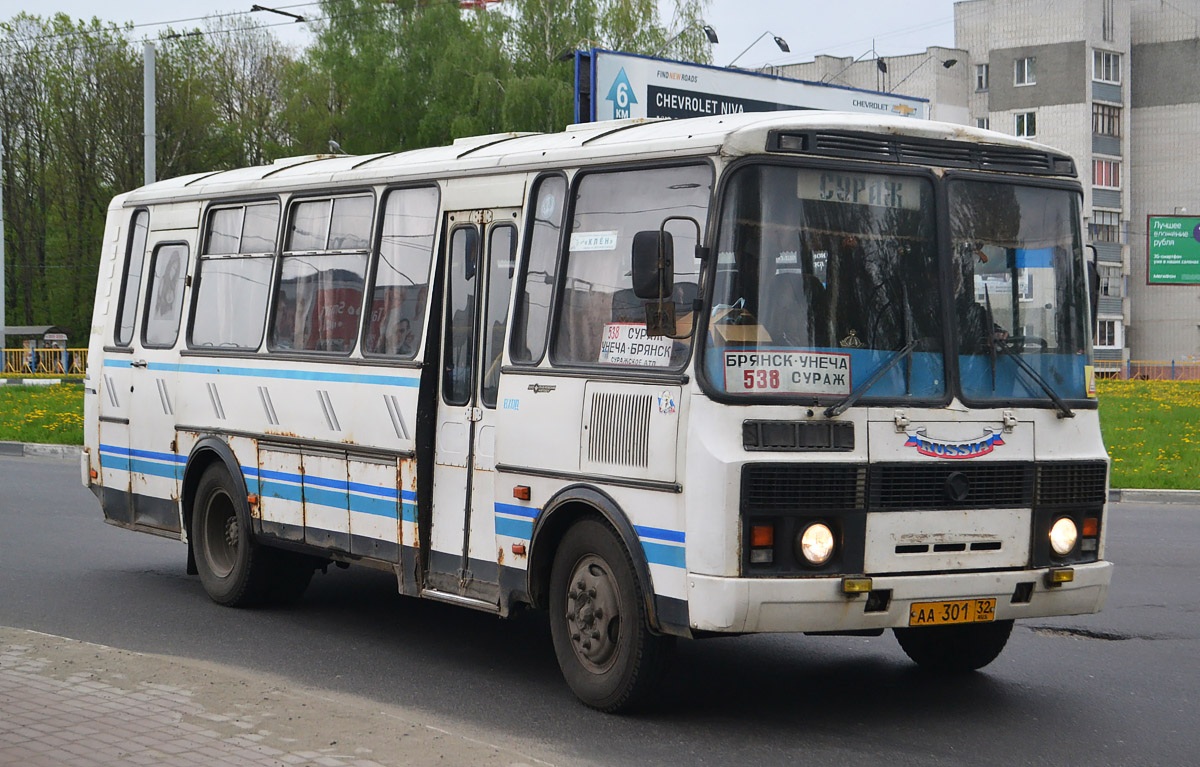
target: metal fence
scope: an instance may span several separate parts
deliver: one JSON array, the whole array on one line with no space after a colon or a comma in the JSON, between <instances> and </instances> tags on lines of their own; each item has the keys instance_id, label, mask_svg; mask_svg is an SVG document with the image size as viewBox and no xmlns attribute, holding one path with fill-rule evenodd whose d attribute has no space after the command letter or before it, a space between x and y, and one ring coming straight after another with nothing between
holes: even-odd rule
<instances>
[{"instance_id":1,"label":"metal fence","mask_svg":"<svg viewBox=\"0 0 1200 767\"><path fill-rule=\"evenodd\" d=\"M86 370L88 349L84 348L70 349L3 349L3 364L0 368L0 378L59 378L77 380L83 379Z\"/></svg>"},{"instance_id":2,"label":"metal fence","mask_svg":"<svg viewBox=\"0 0 1200 767\"><path fill-rule=\"evenodd\" d=\"M1191 360L1181 361L1172 360L1166 361L1146 361L1130 360L1108 370L1098 370L1097 374L1103 377L1139 380L1176 380L1183 381L1200 380L1200 362Z\"/></svg>"}]
</instances>

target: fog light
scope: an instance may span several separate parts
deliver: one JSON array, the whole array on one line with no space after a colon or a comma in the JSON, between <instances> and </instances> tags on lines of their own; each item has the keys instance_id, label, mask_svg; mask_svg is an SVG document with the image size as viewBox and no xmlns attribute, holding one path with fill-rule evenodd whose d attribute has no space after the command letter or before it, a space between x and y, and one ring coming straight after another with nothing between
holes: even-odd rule
<instances>
[{"instance_id":1,"label":"fog light","mask_svg":"<svg viewBox=\"0 0 1200 767\"><path fill-rule=\"evenodd\" d=\"M834 535L828 526L822 523L813 523L806 527L797 539L797 547L802 559L812 566L821 566L827 563L833 555L834 549Z\"/></svg>"},{"instance_id":2,"label":"fog light","mask_svg":"<svg viewBox=\"0 0 1200 767\"><path fill-rule=\"evenodd\" d=\"M1078 530L1073 520L1068 517L1062 517L1053 524L1049 534L1050 545L1055 554L1062 556L1069 554L1074 549L1078 536Z\"/></svg>"},{"instance_id":3,"label":"fog light","mask_svg":"<svg viewBox=\"0 0 1200 767\"><path fill-rule=\"evenodd\" d=\"M1058 568L1049 570L1046 574L1046 582L1047 586L1058 586L1064 583L1069 583L1074 581L1074 572L1073 568Z\"/></svg>"},{"instance_id":4,"label":"fog light","mask_svg":"<svg viewBox=\"0 0 1200 767\"><path fill-rule=\"evenodd\" d=\"M867 577L844 577L842 580L842 591L846 594L855 594L868 593L872 591L873 582L871 578Z\"/></svg>"}]
</instances>

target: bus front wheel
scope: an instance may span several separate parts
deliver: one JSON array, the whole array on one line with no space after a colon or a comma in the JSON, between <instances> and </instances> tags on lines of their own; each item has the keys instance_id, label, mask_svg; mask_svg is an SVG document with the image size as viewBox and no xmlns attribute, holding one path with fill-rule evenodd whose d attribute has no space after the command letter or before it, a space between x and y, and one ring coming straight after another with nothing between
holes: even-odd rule
<instances>
[{"instance_id":1,"label":"bus front wheel","mask_svg":"<svg viewBox=\"0 0 1200 767\"><path fill-rule=\"evenodd\" d=\"M923 668L942 673L958 673L977 670L987 665L997 658L1006 645L1013 626L1013 620L986 623L916 628L895 628L894 633L900 645L909 658Z\"/></svg>"},{"instance_id":2,"label":"bus front wheel","mask_svg":"<svg viewBox=\"0 0 1200 767\"><path fill-rule=\"evenodd\" d=\"M552 640L559 665L571 690L584 704L604 712L627 710L642 701L657 681L673 638L651 633L645 612L644 599L628 553L610 527L599 519L589 517L569 528L555 555L551 573L549 610Z\"/></svg>"}]
</instances>

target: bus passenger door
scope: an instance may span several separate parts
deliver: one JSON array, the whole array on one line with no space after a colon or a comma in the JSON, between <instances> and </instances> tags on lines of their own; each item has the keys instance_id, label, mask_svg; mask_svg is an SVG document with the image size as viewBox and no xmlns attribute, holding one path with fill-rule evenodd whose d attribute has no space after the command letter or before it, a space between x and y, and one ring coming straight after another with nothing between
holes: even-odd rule
<instances>
[{"instance_id":1,"label":"bus passenger door","mask_svg":"<svg viewBox=\"0 0 1200 767\"><path fill-rule=\"evenodd\" d=\"M434 454L433 506L427 595L498 606L499 600L498 554L495 546L493 493L496 395L511 288L511 280L517 236L515 209L456 212L448 215L447 257L445 266L441 379Z\"/></svg>"}]
</instances>

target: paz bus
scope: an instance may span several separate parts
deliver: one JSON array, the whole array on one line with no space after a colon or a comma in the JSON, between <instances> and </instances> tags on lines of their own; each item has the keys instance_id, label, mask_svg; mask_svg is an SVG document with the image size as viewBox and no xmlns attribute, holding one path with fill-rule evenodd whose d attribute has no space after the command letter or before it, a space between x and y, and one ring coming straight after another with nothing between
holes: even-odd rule
<instances>
[{"instance_id":1,"label":"paz bus","mask_svg":"<svg viewBox=\"0 0 1200 767\"><path fill-rule=\"evenodd\" d=\"M944 671L976 670L998 657L1016 619L1098 612L1112 576L1105 554L1107 465L1095 402L1080 188L1073 159L1040 144L962 126L825 112L776 112L669 121L634 120L575 125L555 135L510 133L459 139L450 146L362 156L316 155L162 181L116 197L108 210L90 344L82 476L112 525L187 542L187 566L214 601L232 607L299 598L315 571L330 563L362 565L393 573L400 593L507 616L522 608L547 609L554 650L569 687L587 706L614 712L644 699L675 639L765 632L876 635L890 629L915 663Z\"/></svg>"}]
</instances>

